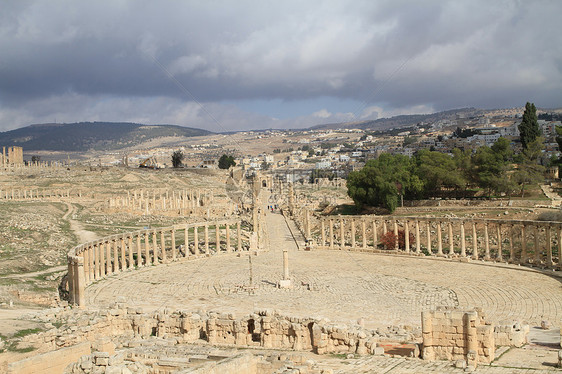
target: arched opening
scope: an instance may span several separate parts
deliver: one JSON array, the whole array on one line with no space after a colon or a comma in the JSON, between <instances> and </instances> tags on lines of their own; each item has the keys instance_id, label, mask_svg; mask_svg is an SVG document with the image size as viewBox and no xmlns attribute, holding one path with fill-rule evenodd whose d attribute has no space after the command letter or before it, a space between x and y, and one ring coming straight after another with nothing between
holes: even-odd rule
<instances>
[{"instance_id":1,"label":"arched opening","mask_svg":"<svg viewBox=\"0 0 562 374\"><path fill-rule=\"evenodd\" d=\"M250 319L249 321L248 319L248 334L251 334L251 340L254 342L261 342L261 337L259 333L255 333L255 323L254 319Z\"/></svg>"},{"instance_id":2,"label":"arched opening","mask_svg":"<svg viewBox=\"0 0 562 374\"><path fill-rule=\"evenodd\" d=\"M309 330L311 349L312 347L313 352L317 353L317 350L315 346L313 328L313 322L310 322L308 325L308 330Z\"/></svg>"}]
</instances>

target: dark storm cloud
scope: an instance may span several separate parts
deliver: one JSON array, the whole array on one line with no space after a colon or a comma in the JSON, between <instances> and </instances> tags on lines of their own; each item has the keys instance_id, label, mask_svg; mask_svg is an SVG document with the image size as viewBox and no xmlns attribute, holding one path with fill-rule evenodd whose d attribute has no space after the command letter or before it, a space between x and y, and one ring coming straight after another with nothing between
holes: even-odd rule
<instances>
[{"instance_id":1,"label":"dark storm cloud","mask_svg":"<svg viewBox=\"0 0 562 374\"><path fill-rule=\"evenodd\" d=\"M204 111L210 112L226 128L272 127L314 124L318 122L361 118L369 113L376 117L415 110L428 111L468 106L489 107L519 106L528 100L536 102L539 107L558 107L562 90L562 46L557 25L562 6L559 1L373 1L283 2L227 1L185 2L169 1L149 2L127 1L6 1L0 16L0 129L8 129L34 122L88 120L141 120L151 123L168 122L219 129ZM344 111L312 106L307 116L294 114L293 120L278 121L270 116L245 112L233 105L236 101L281 100L291 113L291 103L320 97L336 98L357 103ZM205 104L206 111L193 102L193 98Z\"/></svg>"}]
</instances>

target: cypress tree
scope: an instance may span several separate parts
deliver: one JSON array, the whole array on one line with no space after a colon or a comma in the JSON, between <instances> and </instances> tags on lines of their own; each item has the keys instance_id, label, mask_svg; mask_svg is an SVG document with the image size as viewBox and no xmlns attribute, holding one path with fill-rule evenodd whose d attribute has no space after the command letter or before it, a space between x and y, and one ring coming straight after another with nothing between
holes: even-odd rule
<instances>
[{"instance_id":1,"label":"cypress tree","mask_svg":"<svg viewBox=\"0 0 562 374\"><path fill-rule=\"evenodd\" d=\"M536 112L536 108L534 104L527 102L525 108L521 123L518 127L520 134L520 140L524 149L527 149L528 144L532 143L535 139L541 135L540 129L538 123Z\"/></svg>"}]
</instances>

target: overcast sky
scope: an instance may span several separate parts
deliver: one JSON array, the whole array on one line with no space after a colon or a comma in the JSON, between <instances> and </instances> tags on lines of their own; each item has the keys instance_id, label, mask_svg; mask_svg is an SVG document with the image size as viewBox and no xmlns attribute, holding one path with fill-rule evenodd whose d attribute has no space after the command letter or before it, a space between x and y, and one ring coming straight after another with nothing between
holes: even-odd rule
<instances>
[{"instance_id":1,"label":"overcast sky","mask_svg":"<svg viewBox=\"0 0 562 374\"><path fill-rule=\"evenodd\" d=\"M344 1L246 1L242 0L160 1L109 0L105 1L50 1L0 0L0 132L35 123L89 121L128 121L152 124L175 124L218 131L249 129L308 127L316 124L380 118L399 114L426 113L469 106L483 108L519 107L530 101L542 108L562 107L562 1L501 0L405 1L354 0Z\"/></svg>"}]
</instances>

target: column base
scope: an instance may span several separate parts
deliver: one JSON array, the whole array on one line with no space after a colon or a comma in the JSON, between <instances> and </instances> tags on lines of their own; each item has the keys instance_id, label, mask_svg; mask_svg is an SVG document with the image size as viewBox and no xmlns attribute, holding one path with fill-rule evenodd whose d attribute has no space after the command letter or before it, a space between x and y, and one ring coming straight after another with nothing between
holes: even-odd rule
<instances>
[{"instance_id":1,"label":"column base","mask_svg":"<svg viewBox=\"0 0 562 374\"><path fill-rule=\"evenodd\" d=\"M287 289L291 289L292 287L292 283L290 279L286 280L280 280L278 284L278 288Z\"/></svg>"}]
</instances>

